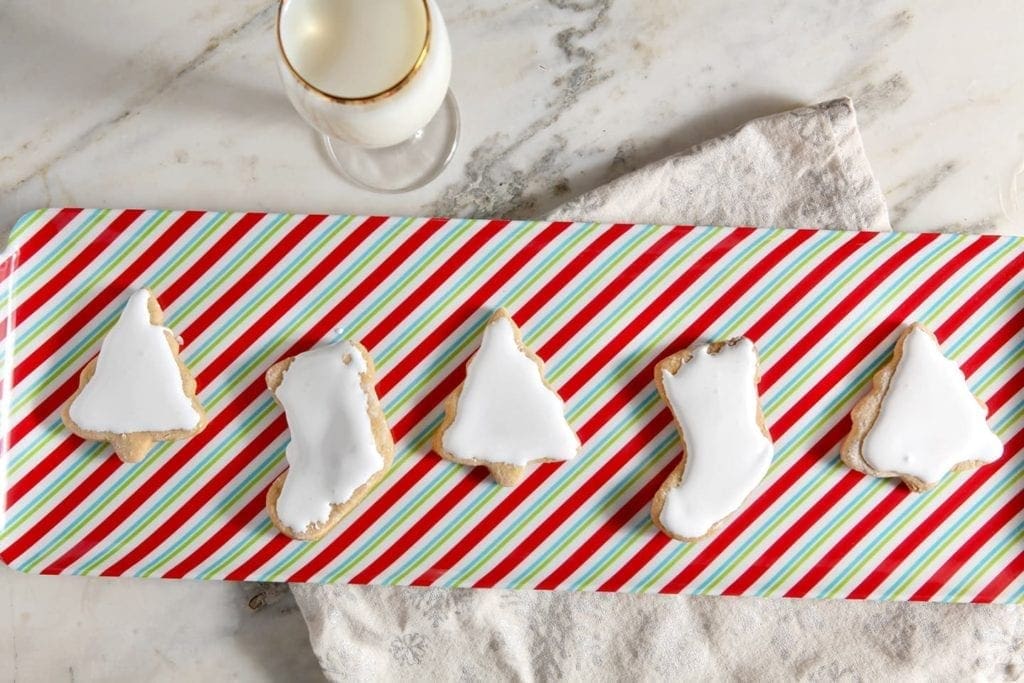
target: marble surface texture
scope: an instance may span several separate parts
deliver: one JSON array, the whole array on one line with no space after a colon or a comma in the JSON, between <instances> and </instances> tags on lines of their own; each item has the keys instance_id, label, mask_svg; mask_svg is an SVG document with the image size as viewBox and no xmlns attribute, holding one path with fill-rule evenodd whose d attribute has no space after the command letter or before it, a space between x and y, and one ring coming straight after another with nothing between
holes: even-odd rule
<instances>
[{"instance_id":1,"label":"marble surface texture","mask_svg":"<svg viewBox=\"0 0 1024 683\"><path fill-rule=\"evenodd\" d=\"M840 95L851 95L858 110L866 150L888 199L893 225L901 229L951 228L1024 232L1024 71L1024 14L1018 0L752 0L731 2L656 0L439 0L450 30L454 56L453 88L461 106L464 135L453 163L433 185L403 196L376 195L355 190L333 175L312 133L291 109L277 80L272 29L277 3L266 0L138 2L51 0L0 2L0 227L39 206L66 205L532 217L637 166L728 130L749 118ZM300 616L287 592L259 585L30 577L0 568L0 680L184 679L316 680L319 675Z\"/></svg>"}]
</instances>

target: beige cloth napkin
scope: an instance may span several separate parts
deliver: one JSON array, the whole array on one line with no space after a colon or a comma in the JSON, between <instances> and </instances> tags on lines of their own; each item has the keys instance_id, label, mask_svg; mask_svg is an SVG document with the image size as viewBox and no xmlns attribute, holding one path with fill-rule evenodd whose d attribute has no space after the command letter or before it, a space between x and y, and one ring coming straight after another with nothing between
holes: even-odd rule
<instances>
[{"instance_id":1,"label":"beige cloth napkin","mask_svg":"<svg viewBox=\"0 0 1024 683\"><path fill-rule=\"evenodd\" d=\"M558 680L803 679L817 680L958 679L1016 679L1024 675L1024 613L1016 606L951 605L768 599L331 585L295 585L291 587L308 625L313 647L327 677L333 680ZM733 132L636 171L567 204L551 217L600 221L777 226L889 230L887 209L864 154L851 101L842 99L753 121Z\"/></svg>"}]
</instances>

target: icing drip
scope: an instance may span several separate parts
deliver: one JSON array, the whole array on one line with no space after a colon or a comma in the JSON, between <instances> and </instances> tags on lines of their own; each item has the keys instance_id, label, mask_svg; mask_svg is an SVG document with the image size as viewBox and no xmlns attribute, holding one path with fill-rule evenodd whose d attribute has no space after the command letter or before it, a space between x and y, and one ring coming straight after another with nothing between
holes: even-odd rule
<instances>
[{"instance_id":1,"label":"icing drip","mask_svg":"<svg viewBox=\"0 0 1024 683\"><path fill-rule=\"evenodd\" d=\"M443 434L443 446L449 453L461 458L523 466L539 459L568 460L575 456L581 443L566 420L562 399L545 384L538 365L517 346L513 323L504 316L494 317L485 329L481 346L468 364L466 380L458 400L456 418Z\"/></svg>"},{"instance_id":2,"label":"icing drip","mask_svg":"<svg viewBox=\"0 0 1024 683\"><path fill-rule=\"evenodd\" d=\"M865 461L879 471L910 475L928 484L935 484L956 464L971 460L993 462L1003 454L1003 444L987 425L986 412L970 391L963 373L955 363L944 356L936 340L926 330L916 327L904 338L902 355L880 405L880 412L864 440L862 451Z\"/></svg>"},{"instance_id":3,"label":"icing drip","mask_svg":"<svg viewBox=\"0 0 1024 683\"><path fill-rule=\"evenodd\" d=\"M274 393L284 408L291 438L285 452L289 468L277 505L277 513L282 522L295 531L304 531L310 524L327 522L333 504L342 504L348 501L356 490L382 469L384 462L375 442L367 395L361 384L361 374L367 372L365 360L357 348L347 340L314 349L294 357Z\"/></svg>"},{"instance_id":4,"label":"icing drip","mask_svg":"<svg viewBox=\"0 0 1024 683\"><path fill-rule=\"evenodd\" d=\"M103 340L93 375L69 407L69 416L76 425L88 431L120 433L157 432L196 429L201 417L183 388L180 368L167 339L167 328L151 323L149 308L151 294L146 290L138 290L131 295L118 320Z\"/></svg>"},{"instance_id":5,"label":"icing drip","mask_svg":"<svg viewBox=\"0 0 1024 683\"><path fill-rule=\"evenodd\" d=\"M663 368L661 377L665 393L684 434L686 453L685 469L678 485L668 491L659 519L662 525L676 537L697 538L708 533L712 526L739 508L768 471L774 447L757 423L758 395L755 380L757 373L757 356L752 342L745 338L734 344L727 344L712 355L707 345L694 349L692 358L681 365L675 375Z\"/></svg>"}]
</instances>

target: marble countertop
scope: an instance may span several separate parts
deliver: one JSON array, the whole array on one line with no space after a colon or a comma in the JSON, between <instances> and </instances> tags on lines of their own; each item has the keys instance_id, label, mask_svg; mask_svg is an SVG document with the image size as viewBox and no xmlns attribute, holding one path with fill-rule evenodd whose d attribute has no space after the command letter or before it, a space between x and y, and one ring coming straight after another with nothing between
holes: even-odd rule
<instances>
[{"instance_id":1,"label":"marble countertop","mask_svg":"<svg viewBox=\"0 0 1024 683\"><path fill-rule=\"evenodd\" d=\"M453 83L463 118L462 142L452 165L431 185L403 196L376 195L356 190L334 176L312 133L289 107L276 76L272 32L276 3L262 0L100 3L0 1L0 131L0 227L39 206L69 205L532 217L622 173L759 116L841 95L854 98L869 159L885 191L896 228L1018 231L1024 223L1024 77L1018 67L1024 57L1024 16L1016 0L943 0L680 2L669 0L549 0L542 2L439 0L450 29L454 55ZM0 678L29 680L213 678L315 680L319 675L299 613L286 590L258 585L30 577L0 567L0 599L7 603L10 618L0 620Z\"/></svg>"}]
</instances>

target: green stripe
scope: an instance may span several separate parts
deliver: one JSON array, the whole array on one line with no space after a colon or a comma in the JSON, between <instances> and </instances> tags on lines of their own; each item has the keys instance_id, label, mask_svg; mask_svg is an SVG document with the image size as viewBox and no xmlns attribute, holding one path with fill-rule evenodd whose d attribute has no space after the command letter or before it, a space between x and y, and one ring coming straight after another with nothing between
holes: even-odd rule
<instances>
[{"instance_id":1,"label":"green stripe","mask_svg":"<svg viewBox=\"0 0 1024 683\"><path fill-rule=\"evenodd\" d=\"M698 312L699 308L712 293L718 291L715 289L707 289L688 307L691 311ZM646 345L644 351L654 351L659 345L659 341L666 335L665 328L649 336L655 340L655 343ZM740 264L745 262L745 258L736 256L735 263ZM681 319L678 318L673 321L673 326L677 327L681 325ZM728 272L731 277L735 272L735 268L730 268ZM649 396L652 400L657 395L652 391ZM594 391L596 394L603 386ZM760 246L759 242L751 246ZM640 354L641 359L647 354ZM726 278L715 278L720 281ZM781 230L778 234L784 234Z\"/></svg>"},{"instance_id":2,"label":"green stripe","mask_svg":"<svg viewBox=\"0 0 1024 683\"><path fill-rule=\"evenodd\" d=\"M20 356L41 333L53 331L51 326L54 322L68 317L68 313L84 298L93 294L92 290L98 282L109 281L111 271L128 257L141 243L158 230L169 214L166 210L155 214L147 219L146 228L128 233L131 237L123 247L112 252L111 257L101 265L93 265L87 272L91 274L84 282L77 284L59 304L49 304L40 311L41 315L31 322L23 332L20 328L14 340L15 354Z\"/></svg>"},{"instance_id":3,"label":"green stripe","mask_svg":"<svg viewBox=\"0 0 1024 683\"><path fill-rule=\"evenodd\" d=\"M443 299L430 309L430 318L435 317L446 311L447 307L466 291L471 284L475 285L481 277L488 276L496 262L517 244L535 233L536 223L511 223L504 228L508 233L486 256L462 277L459 283L447 289L447 293ZM280 575L284 570L292 566L312 550L312 544L303 544L295 549L275 566L270 572L270 576ZM431 375L440 373L445 366L448 359L454 357L455 350L451 351L442 359L432 364ZM370 322L365 315L361 314L351 330L353 337L357 337L363 326ZM411 448L403 448L396 460L402 458L404 454L418 450L426 445L430 434L426 434L422 443L416 443ZM376 486L381 486L397 475L398 468L393 466ZM384 408L390 422L393 421L395 406L391 405ZM395 345L404 345L412 339L411 335L407 335L396 341ZM253 535L245 541L246 546L251 546L261 539ZM481 327L487 321L482 315L478 323ZM436 477L447 476L447 471L443 470ZM416 505L417 509L425 500L421 497ZM378 535L382 538L387 534L382 533Z\"/></svg>"},{"instance_id":4,"label":"green stripe","mask_svg":"<svg viewBox=\"0 0 1024 683\"><path fill-rule=\"evenodd\" d=\"M603 449L589 453L585 451L567 470L566 475L556 480L528 510L520 512L519 518L514 522L504 525L505 533L499 538L493 539L491 544L466 564L465 568L453 579L454 583L461 584L487 563L512 540L555 499L588 470ZM667 323L633 354L634 362L625 362L615 372L607 374L599 386L592 390L595 394L610 386L614 386L628 374L634 373L650 356L681 321L698 309L700 305L719 288L713 283L684 306L680 307ZM705 231L691 244L687 245L681 253L664 260L659 271L648 278L645 289L650 289L670 276L671 267L688 258L708 241L713 231ZM612 321L622 317L613 311L597 329L593 330L587 340L605 337L612 325ZM650 392L643 397L637 415L643 415L656 405L656 393ZM585 404L592 403L592 399L572 406L567 414L572 422L584 413ZM724 278L708 278L720 286ZM636 296L630 296L628 302L635 302L641 299ZM760 244L755 240L752 245Z\"/></svg>"},{"instance_id":5,"label":"green stripe","mask_svg":"<svg viewBox=\"0 0 1024 683\"><path fill-rule=\"evenodd\" d=\"M275 341L269 343L263 351L252 358L228 378L219 389L204 398L205 404L209 412L247 380L251 380L253 372L264 367L266 363L282 346L290 341L299 330L304 328L315 313L328 304L333 297L346 286L396 238L407 223L402 223L382 234L368 255L357 263L351 270L347 270L333 288L316 299L313 306L304 310L291 324L279 330ZM152 451L143 462L133 466L130 478L140 476L145 469L162 461L159 456L172 447L173 442L163 442ZM108 557L124 543L146 530L140 525L127 536L127 540L121 539L109 544L103 554ZM250 409L259 414L275 405L269 400ZM150 516L161 514L170 502L150 512ZM102 505L90 514L86 522L103 510ZM180 495L185 489L180 486L175 493L174 498ZM54 551L48 547L47 554ZM244 429L238 433L245 434Z\"/></svg>"},{"instance_id":6,"label":"green stripe","mask_svg":"<svg viewBox=\"0 0 1024 683\"><path fill-rule=\"evenodd\" d=\"M15 223L11 230L6 251L15 250L19 247L23 237L28 230L37 222L39 218L45 214L48 209L37 209L37 210L23 214Z\"/></svg>"},{"instance_id":7,"label":"green stripe","mask_svg":"<svg viewBox=\"0 0 1024 683\"><path fill-rule=\"evenodd\" d=\"M864 512L865 507L876 505L878 496L891 490L889 486L881 486L877 480L863 489L853 500L837 510L828 524L822 525L818 533L795 553L791 554L791 558L757 593L765 596L772 593L789 580L794 573L814 558L822 545L847 528L847 523L855 514ZM918 318L924 325L933 326L958 298L983 274L989 273L998 263L997 259L991 258L967 272L966 278L962 276L957 285L950 294L939 298L924 315ZM879 544L884 543L887 538L879 539Z\"/></svg>"},{"instance_id":8,"label":"green stripe","mask_svg":"<svg viewBox=\"0 0 1024 683\"><path fill-rule=\"evenodd\" d=\"M87 215L87 222L75 230L74 234L68 238L57 241L58 250L48 254L45 260L32 268L28 273L15 279L14 286L14 298L21 298L30 286L51 268L63 261L65 256L75 249L97 224L104 219L110 213L108 209L94 211Z\"/></svg>"},{"instance_id":9,"label":"green stripe","mask_svg":"<svg viewBox=\"0 0 1024 683\"><path fill-rule=\"evenodd\" d=\"M766 300L776 297L781 288L799 275L804 274L826 245L830 246L845 234L841 231L833 231L826 237L820 240L817 235L814 240L809 241L803 253L794 259L785 259L778 267L782 267L782 272L762 287L749 304L738 310L731 319L722 324L709 338L716 339L730 338L739 334L748 321ZM651 531L651 522L647 522L638 525L607 553L607 558L601 563L606 566L617 559L640 539L648 537ZM601 576L599 572L588 572L573 588L581 590ZM661 572L667 571L667 566Z\"/></svg>"},{"instance_id":10,"label":"green stripe","mask_svg":"<svg viewBox=\"0 0 1024 683\"><path fill-rule=\"evenodd\" d=\"M866 552L862 553L848 568L843 574L832 581L819 593L824 597L836 597L849 592L848 587L850 582L854 580L874 558L908 526L915 520L909 516L902 516L895 519L890 526L890 530L884 533L882 537L889 539L884 543L871 541L865 548ZM914 503L921 504L927 499L938 500L950 488L956 485L959 480L955 477L947 477L935 489L915 499ZM1018 419L1024 412L1018 410L1013 419Z\"/></svg>"},{"instance_id":11,"label":"green stripe","mask_svg":"<svg viewBox=\"0 0 1024 683\"><path fill-rule=\"evenodd\" d=\"M995 542L990 541L993 546L993 551L981 565L974 568L968 581L958 585L957 590L945 596L944 601L948 602L957 601L964 601L968 595L973 596L981 589L976 589L977 583L983 578L988 578L997 566L1007 566L1006 557L1012 552L1019 552L1024 540L1024 524L1020 524L1010 532L1007 538L1002 539L997 536ZM1007 602L1020 602L1020 596L1015 594Z\"/></svg>"},{"instance_id":12,"label":"green stripe","mask_svg":"<svg viewBox=\"0 0 1024 683\"><path fill-rule=\"evenodd\" d=\"M449 235L443 239L439 245L431 245L428 253L437 254L455 242L455 238L470 228L474 223L474 221L464 221L457 225L456 229L451 231ZM421 262L413 266L413 270L407 270L403 278L403 282L410 281L412 277L411 273L418 273L422 271L422 258ZM239 494L247 493L251 489L259 482L251 481L249 485L241 488ZM379 296L377 302L373 305L375 312L382 308L384 304ZM174 558L173 555L168 555L160 564ZM361 263L365 265L373 259L363 259ZM280 455L279 453L272 461L276 464ZM347 328L346 333L352 331L352 328ZM396 289L402 288L396 285ZM375 251L374 255L380 252ZM396 230L393 234L397 234Z\"/></svg>"},{"instance_id":13,"label":"green stripe","mask_svg":"<svg viewBox=\"0 0 1024 683\"><path fill-rule=\"evenodd\" d=\"M787 505L766 522L762 522L760 529L747 536L743 545L725 562L717 567L701 585L701 591L712 591L732 574L738 565L745 563L756 548L794 514L800 512L809 497L815 494L835 476L837 461L833 458L828 466L819 469L801 495L787 499ZM864 328L874 322L869 317L854 318L843 333L834 335L835 343L831 344L807 369L802 369L779 394L765 401L765 413L774 412L772 408L782 402L782 397L791 396L796 390L797 385L818 374L826 361L832 359L845 344L861 336ZM902 291L898 285L920 279L961 240L943 241L939 248L933 251L919 252L917 264L907 273L893 273L899 277L899 283L892 283L882 296L875 294L872 298L871 310L885 310ZM827 411L826 420L832 421L845 407L852 394L861 391L860 383L842 392L843 400L832 404L832 409ZM791 446L785 450L788 454L799 444L813 436L819 435L820 425L825 421L820 418L811 426L801 430ZM775 474L792 463L777 455L765 480L773 479ZM878 367L883 359L879 357L873 361L871 368Z\"/></svg>"},{"instance_id":14,"label":"green stripe","mask_svg":"<svg viewBox=\"0 0 1024 683\"><path fill-rule=\"evenodd\" d=\"M95 344L120 311L113 311L102 321L92 327L89 333L75 345L75 353L64 357L47 370L45 375L24 392L19 390L19 397L13 404L12 413L16 414L22 411L28 403L34 403L41 393L45 389L55 380L63 376L66 371L86 354L95 352ZM176 255L174 259L162 266L156 275L148 282L154 287L159 287L173 274L180 269L183 261L191 257L197 249L210 238L231 214L220 214L213 224L200 230L199 234L194 235L188 247ZM117 261L123 260L123 254Z\"/></svg>"}]
</instances>

